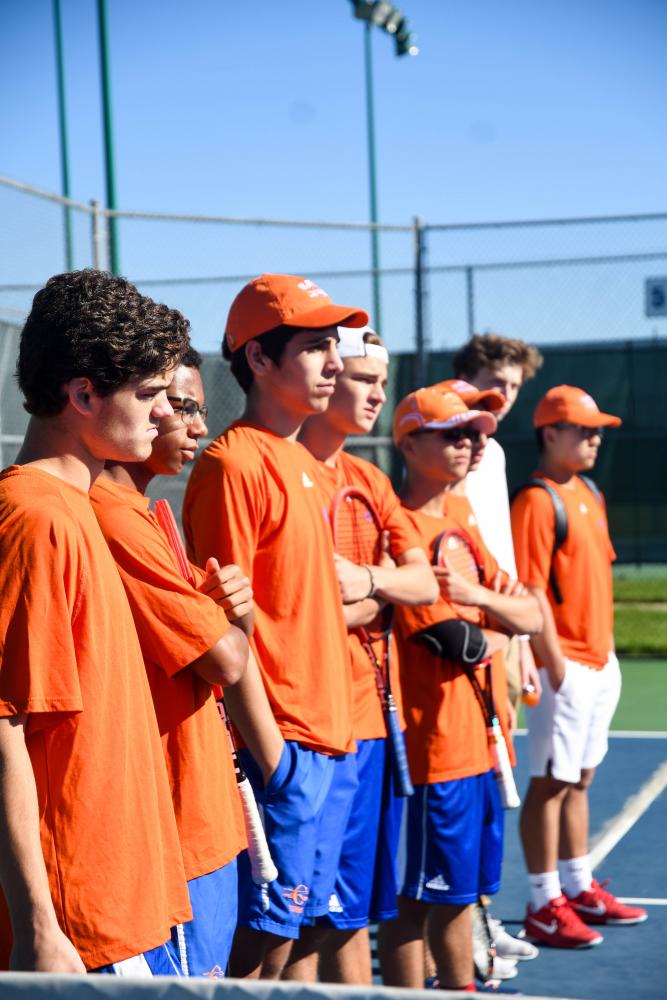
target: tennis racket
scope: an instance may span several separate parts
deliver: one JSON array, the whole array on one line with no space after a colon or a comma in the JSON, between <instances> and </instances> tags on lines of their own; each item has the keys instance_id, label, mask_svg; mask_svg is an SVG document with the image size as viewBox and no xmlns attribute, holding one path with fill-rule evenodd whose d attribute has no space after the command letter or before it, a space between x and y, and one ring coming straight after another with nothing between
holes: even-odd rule
<instances>
[{"instance_id":1,"label":"tennis racket","mask_svg":"<svg viewBox=\"0 0 667 1000\"><path fill-rule=\"evenodd\" d=\"M278 876L278 872L272 859L252 787L242 767L235 745L231 728L222 697L222 689L216 685L214 689L218 710L227 732L234 766L238 790L240 795L247 839L252 881L259 885L274 881ZM173 513L167 500L159 499L154 502L155 513L158 521L166 535L179 567L182 576L194 586L196 581L187 557Z\"/></svg>"},{"instance_id":2,"label":"tennis racket","mask_svg":"<svg viewBox=\"0 0 667 1000\"><path fill-rule=\"evenodd\" d=\"M387 603L370 627L356 627L356 632L375 672L375 679L385 722L395 794L400 797L411 796L414 792L410 776L403 734L400 729L396 704L391 688L390 667L390 640L393 616L393 606ZM330 516L335 549L338 554L358 565L374 566L378 564L382 553L382 528L377 511L370 497L361 488L345 487L336 493L332 501ZM381 649L380 659L375 651Z\"/></svg>"},{"instance_id":3,"label":"tennis racket","mask_svg":"<svg viewBox=\"0 0 667 1000\"><path fill-rule=\"evenodd\" d=\"M490 658L475 666L461 664L471 684L483 714L494 759L494 768L503 808L517 808L520 804L506 743L497 715L493 694L491 662ZM439 535L435 540L433 560L435 565L452 569L470 583L483 584L483 565L480 553L472 538L463 531L451 530ZM459 618L482 627L485 623L483 612L479 607L448 601ZM480 683L478 673L484 670L484 686Z\"/></svg>"},{"instance_id":4,"label":"tennis racket","mask_svg":"<svg viewBox=\"0 0 667 1000\"><path fill-rule=\"evenodd\" d=\"M480 930L484 945L483 959L480 950L474 949L474 963L477 976L482 982L487 983L493 980L494 964L496 950L487 907L488 903L480 896L474 906L473 918Z\"/></svg>"}]
</instances>

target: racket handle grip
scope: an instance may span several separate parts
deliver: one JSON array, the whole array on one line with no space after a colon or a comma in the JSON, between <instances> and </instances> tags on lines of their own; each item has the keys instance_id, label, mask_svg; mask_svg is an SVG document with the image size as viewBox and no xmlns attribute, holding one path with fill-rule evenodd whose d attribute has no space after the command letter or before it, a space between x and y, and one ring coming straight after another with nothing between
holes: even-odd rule
<instances>
[{"instance_id":1,"label":"racket handle grip","mask_svg":"<svg viewBox=\"0 0 667 1000\"><path fill-rule=\"evenodd\" d=\"M259 885L274 881L278 876L278 872L271 855L252 787L248 779L245 777L238 783L248 844L248 851L251 869L251 876L254 883Z\"/></svg>"},{"instance_id":2,"label":"racket handle grip","mask_svg":"<svg viewBox=\"0 0 667 1000\"><path fill-rule=\"evenodd\" d=\"M503 809L509 809L518 808L521 804L515 782L504 735L497 719L494 719L490 731L490 736L495 762L495 771Z\"/></svg>"},{"instance_id":3,"label":"racket handle grip","mask_svg":"<svg viewBox=\"0 0 667 1000\"><path fill-rule=\"evenodd\" d=\"M414 788L411 780L405 745L404 736L400 729L397 710L393 697L390 693L387 697L387 706L384 711L384 716L386 727L389 753L395 793L398 797L408 797L414 795Z\"/></svg>"}]
</instances>

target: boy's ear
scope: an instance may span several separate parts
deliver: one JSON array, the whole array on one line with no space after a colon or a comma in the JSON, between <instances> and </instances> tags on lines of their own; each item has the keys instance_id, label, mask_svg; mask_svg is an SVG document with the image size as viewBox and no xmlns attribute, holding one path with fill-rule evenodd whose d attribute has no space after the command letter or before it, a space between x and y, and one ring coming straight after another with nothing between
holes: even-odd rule
<instances>
[{"instance_id":1,"label":"boy's ear","mask_svg":"<svg viewBox=\"0 0 667 1000\"><path fill-rule=\"evenodd\" d=\"M273 365L273 363L269 357L263 353L261 346L257 340L250 340L244 347L247 363L255 377L260 377L265 376Z\"/></svg>"},{"instance_id":2,"label":"boy's ear","mask_svg":"<svg viewBox=\"0 0 667 1000\"><path fill-rule=\"evenodd\" d=\"M83 415L87 414L91 412L94 393L94 388L90 379L86 377L78 377L71 380L63 385L63 391L69 402L76 411Z\"/></svg>"}]
</instances>

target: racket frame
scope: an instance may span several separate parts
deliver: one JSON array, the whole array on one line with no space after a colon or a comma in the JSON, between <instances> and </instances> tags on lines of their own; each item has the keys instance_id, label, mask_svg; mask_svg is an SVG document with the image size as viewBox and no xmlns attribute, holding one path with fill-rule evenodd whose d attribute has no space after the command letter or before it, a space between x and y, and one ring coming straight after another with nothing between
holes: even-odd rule
<instances>
[{"instance_id":1,"label":"racket frame","mask_svg":"<svg viewBox=\"0 0 667 1000\"><path fill-rule=\"evenodd\" d=\"M387 602L377 617L382 626L379 630L372 630L365 626L357 626L354 630L374 669L376 686L384 718L391 761L395 792L398 797L409 797L415 793L410 776L404 737L398 724L398 712L391 686L390 659L390 647L393 618L393 606ZM372 499L365 490L354 486L345 486L336 492L331 502L330 519L335 551L341 542L336 533L337 513L343 503L356 499L365 505L378 531L378 544L375 559L379 556L383 528L379 514ZM380 642L383 650L381 660L377 657L376 646ZM343 557L349 558L348 554L340 552ZM375 565L371 562L364 564Z\"/></svg>"},{"instance_id":2,"label":"racket frame","mask_svg":"<svg viewBox=\"0 0 667 1000\"><path fill-rule=\"evenodd\" d=\"M500 724L495 705L492 678L492 661L490 657L475 665L460 664L470 683L482 712L487 732L487 737L494 761L494 769L503 809L516 808L521 804L514 778L505 737ZM444 566L447 555L446 544L448 539L454 537L460 540L470 550L477 572L477 582L484 586L484 576L483 563L480 551L474 540L462 529L451 529L439 534L433 542L433 565ZM461 618L483 627L485 623L485 614L480 608L477 614L466 615L467 606L448 601L457 613L462 608ZM480 682L478 674L480 670L484 671L485 679L484 688Z\"/></svg>"}]
</instances>

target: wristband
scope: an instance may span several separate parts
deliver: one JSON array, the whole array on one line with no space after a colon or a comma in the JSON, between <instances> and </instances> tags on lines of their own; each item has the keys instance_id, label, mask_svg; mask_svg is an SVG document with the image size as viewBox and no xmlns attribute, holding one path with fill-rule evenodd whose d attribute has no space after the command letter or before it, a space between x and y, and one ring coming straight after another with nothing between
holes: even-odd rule
<instances>
[{"instance_id":1,"label":"wristband","mask_svg":"<svg viewBox=\"0 0 667 1000\"><path fill-rule=\"evenodd\" d=\"M368 599L374 597L376 590L376 584L374 574L371 566L367 564L363 564L364 568L368 571L370 582L370 588L365 598Z\"/></svg>"}]
</instances>

